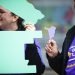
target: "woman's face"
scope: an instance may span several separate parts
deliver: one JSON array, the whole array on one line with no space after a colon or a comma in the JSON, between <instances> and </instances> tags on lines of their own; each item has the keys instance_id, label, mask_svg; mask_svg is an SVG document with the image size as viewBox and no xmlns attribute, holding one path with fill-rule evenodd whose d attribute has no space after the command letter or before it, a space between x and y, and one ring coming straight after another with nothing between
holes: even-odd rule
<instances>
[{"instance_id":1,"label":"woman's face","mask_svg":"<svg viewBox=\"0 0 75 75\"><path fill-rule=\"evenodd\" d=\"M16 24L18 17L19 16L13 15L12 14L9 10L8 10L4 8L1 6L0 7L0 28L2 28L2 29L10 27L12 25L13 26L15 22Z\"/></svg>"},{"instance_id":2,"label":"woman's face","mask_svg":"<svg viewBox=\"0 0 75 75\"><path fill-rule=\"evenodd\" d=\"M9 25L13 22L13 15L12 17L11 12L0 6L0 26L4 26Z\"/></svg>"}]
</instances>

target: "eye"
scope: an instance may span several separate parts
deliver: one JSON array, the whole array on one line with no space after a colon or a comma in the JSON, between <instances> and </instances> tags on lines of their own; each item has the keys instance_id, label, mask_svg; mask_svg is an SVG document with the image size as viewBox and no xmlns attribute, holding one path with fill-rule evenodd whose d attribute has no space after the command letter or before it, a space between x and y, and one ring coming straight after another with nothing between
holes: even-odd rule
<instances>
[{"instance_id":1,"label":"eye","mask_svg":"<svg viewBox=\"0 0 75 75\"><path fill-rule=\"evenodd\" d=\"M4 13L6 12L1 9L0 10L0 13Z\"/></svg>"}]
</instances>

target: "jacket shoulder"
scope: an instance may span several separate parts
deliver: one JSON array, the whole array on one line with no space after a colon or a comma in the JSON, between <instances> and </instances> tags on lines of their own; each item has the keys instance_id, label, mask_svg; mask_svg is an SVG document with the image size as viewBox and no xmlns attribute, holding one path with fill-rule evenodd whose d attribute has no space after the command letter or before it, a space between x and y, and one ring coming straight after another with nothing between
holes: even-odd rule
<instances>
[{"instance_id":1,"label":"jacket shoulder","mask_svg":"<svg viewBox=\"0 0 75 75\"><path fill-rule=\"evenodd\" d=\"M67 35L71 35L69 34L74 35L75 35L75 24L73 27L68 30Z\"/></svg>"}]
</instances>

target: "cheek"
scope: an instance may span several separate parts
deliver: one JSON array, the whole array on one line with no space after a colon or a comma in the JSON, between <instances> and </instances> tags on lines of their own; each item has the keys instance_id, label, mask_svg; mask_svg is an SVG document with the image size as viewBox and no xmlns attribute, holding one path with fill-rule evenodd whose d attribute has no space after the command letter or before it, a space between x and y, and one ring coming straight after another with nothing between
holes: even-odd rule
<instances>
[{"instance_id":1,"label":"cheek","mask_svg":"<svg viewBox=\"0 0 75 75\"><path fill-rule=\"evenodd\" d=\"M11 21L12 19L10 15L8 14L3 14L2 18L3 16L3 20L7 21Z\"/></svg>"}]
</instances>

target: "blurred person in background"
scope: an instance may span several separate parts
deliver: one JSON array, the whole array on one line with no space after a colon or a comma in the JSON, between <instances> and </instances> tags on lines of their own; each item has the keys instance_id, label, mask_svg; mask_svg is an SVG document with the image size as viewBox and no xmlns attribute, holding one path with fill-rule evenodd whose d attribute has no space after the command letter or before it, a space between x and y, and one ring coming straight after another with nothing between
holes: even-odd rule
<instances>
[{"instance_id":1,"label":"blurred person in background","mask_svg":"<svg viewBox=\"0 0 75 75\"><path fill-rule=\"evenodd\" d=\"M9 11L4 8L5 7L0 6L0 31L22 31L29 30L34 31L35 29L35 27L33 25L29 24L28 24L24 26L23 23L24 20L20 17ZM36 73L30 74L31 73L27 74L23 74L26 75L39 75L43 74L45 67L41 57L41 50L37 40L35 39L34 38L34 43L32 44L27 44L23 45L25 46L25 59L28 60L29 60L28 66L29 65L35 65L36 67Z\"/></svg>"},{"instance_id":2,"label":"blurred person in background","mask_svg":"<svg viewBox=\"0 0 75 75\"><path fill-rule=\"evenodd\" d=\"M47 57L49 64L55 72L56 72L60 75L75 75L75 23L74 26L70 29L68 31L66 35L66 37L63 43L62 50L61 54L58 50L58 47L56 41L53 39L49 40L47 44L46 45L45 49L47 54ZM74 10L75 8L75 0L74 1ZM73 17L75 17L74 15ZM75 16L75 13L74 14Z\"/></svg>"}]
</instances>

